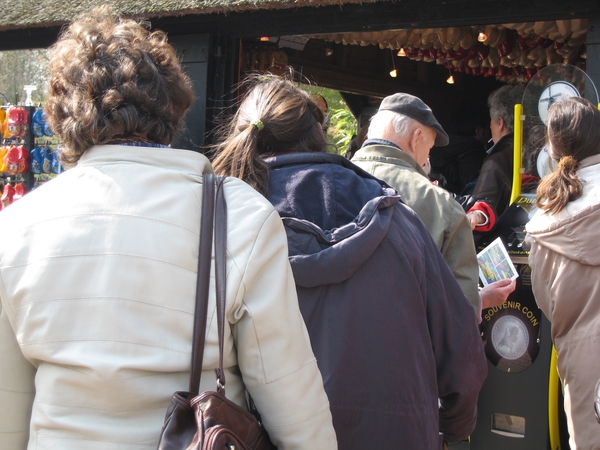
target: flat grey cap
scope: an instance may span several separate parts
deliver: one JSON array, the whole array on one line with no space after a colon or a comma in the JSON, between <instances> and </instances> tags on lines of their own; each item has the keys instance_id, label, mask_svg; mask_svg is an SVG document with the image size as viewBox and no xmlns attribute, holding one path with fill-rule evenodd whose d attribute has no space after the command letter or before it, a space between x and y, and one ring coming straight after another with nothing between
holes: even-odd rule
<instances>
[{"instance_id":1,"label":"flat grey cap","mask_svg":"<svg viewBox=\"0 0 600 450\"><path fill-rule=\"evenodd\" d=\"M415 96L404 93L396 93L383 99L378 111L387 110L402 114L436 130L437 135L435 142L435 146L446 146L449 142L449 137L437 120L430 109L422 100Z\"/></svg>"}]
</instances>

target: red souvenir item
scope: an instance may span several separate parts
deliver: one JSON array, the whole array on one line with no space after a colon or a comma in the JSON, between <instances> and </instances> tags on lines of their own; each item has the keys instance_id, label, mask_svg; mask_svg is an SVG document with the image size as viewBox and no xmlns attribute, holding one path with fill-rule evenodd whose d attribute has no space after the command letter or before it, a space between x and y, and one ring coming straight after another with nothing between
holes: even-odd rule
<instances>
[{"instance_id":1,"label":"red souvenir item","mask_svg":"<svg viewBox=\"0 0 600 450\"><path fill-rule=\"evenodd\" d=\"M25 187L23 184L19 183L15 185L14 190L13 198L13 202L21 198L25 193Z\"/></svg>"},{"instance_id":2,"label":"red souvenir item","mask_svg":"<svg viewBox=\"0 0 600 450\"><path fill-rule=\"evenodd\" d=\"M28 115L27 111L23 108L19 108L19 112L21 116L21 126L20 137L22 138L26 138L29 132Z\"/></svg>"},{"instance_id":3,"label":"red souvenir item","mask_svg":"<svg viewBox=\"0 0 600 450\"><path fill-rule=\"evenodd\" d=\"M9 138L20 137L22 129L22 118L23 116L19 108L13 108L8 111L7 118L7 125L5 131L5 137Z\"/></svg>"},{"instance_id":4,"label":"red souvenir item","mask_svg":"<svg viewBox=\"0 0 600 450\"><path fill-rule=\"evenodd\" d=\"M18 107L16 108L12 108L6 113L6 117L4 125L4 138L13 138L17 137L26 138L29 131L28 118L27 111L23 108Z\"/></svg>"},{"instance_id":5,"label":"red souvenir item","mask_svg":"<svg viewBox=\"0 0 600 450\"><path fill-rule=\"evenodd\" d=\"M6 164L5 171L11 175L15 175L19 173L23 173L28 170L28 164L27 160L30 153L22 146L14 146L9 148L4 159Z\"/></svg>"},{"instance_id":6,"label":"red souvenir item","mask_svg":"<svg viewBox=\"0 0 600 450\"><path fill-rule=\"evenodd\" d=\"M10 205L13 201L14 193L15 193L15 189L12 185L8 184L7 183L4 187L3 193L1 199L3 209Z\"/></svg>"},{"instance_id":7,"label":"red souvenir item","mask_svg":"<svg viewBox=\"0 0 600 450\"><path fill-rule=\"evenodd\" d=\"M18 147L10 147L7 152L5 156L5 172L11 175L15 175L18 173L19 165L20 152Z\"/></svg>"}]
</instances>

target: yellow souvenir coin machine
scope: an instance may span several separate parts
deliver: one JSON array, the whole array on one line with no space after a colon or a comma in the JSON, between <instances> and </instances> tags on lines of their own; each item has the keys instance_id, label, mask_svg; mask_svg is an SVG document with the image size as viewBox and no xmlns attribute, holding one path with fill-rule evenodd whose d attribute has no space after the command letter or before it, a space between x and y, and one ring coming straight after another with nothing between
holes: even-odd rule
<instances>
[{"instance_id":1,"label":"yellow souvenir coin machine","mask_svg":"<svg viewBox=\"0 0 600 450\"><path fill-rule=\"evenodd\" d=\"M480 328L488 364L488 376L479 396L477 425L468 446L471 450L546 450L569 449L568 436L562 403L561 387L556 368L556 354L553 348L550 331L551 324L537 306L531 287L531 270L527 263L528 247L525 241L525 226L535 212L535 184L530 181L549 173L554 169L546 148L546 120L548 107L566 97L581 96L598 105L598 93L591 79L580 69L574 66L558 64L545 67L532 78L526 87L521 104L515 106L514 143L514 166L511 205L498 219L495 229L483 236L477 243L478 252L497 238L501 238L518 273L517 286L504 305L484 310Z\"/></svg>"}]
</instances>

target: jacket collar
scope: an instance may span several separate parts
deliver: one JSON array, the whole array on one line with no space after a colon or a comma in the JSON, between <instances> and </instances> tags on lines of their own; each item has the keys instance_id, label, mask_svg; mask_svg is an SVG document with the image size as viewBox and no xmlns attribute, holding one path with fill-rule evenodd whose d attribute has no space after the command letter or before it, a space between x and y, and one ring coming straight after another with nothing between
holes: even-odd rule
<instances>
[{"instance_id":1,"label":"jacket collar","mask_svg":"<svg viewBox=\"0 0 600 450\"><path fill-rule=\"evenodd\" d=\"M375 139L365 141L365 145L355 153L352 160L359 161L379 161L411 168L426 178L427 175L421 166L409 154L405 152L398 146L392 143L387 144L381 142L390 142L385 140Z\"/></svg>"},{"instance_id":2,"label":"jacket collar","mask_svg":"<svg viewBox=\"0 0 600 450\"><path fill-rule=\"evenodd\" d=\"M510 134L505 135L501 138L491 147L487 150L487 154L490 155L505 150L510 147L512 152L512 146L508 146L506 143L510 141L514 140L514 134L512 133L508 133Z\"/></svg>"},{"instance_id":3,"label":"jacket collar","mask_svg":"<svg viewBox=\"0 0 600 450\"><path fill-rule=\"evenodd\" d=\"M372 139L367 139L363 144L361 148L363 148L370 145L384 145L394 147L400 150L402 150L398 145L393 142L390 141L385 139L375 138L370 138Z\"/></svg>"},{"instance_id":4,"label":"jacket collar","mask_svg":"<svg viewBox=\"0 0 600 450\"><path fill-rule=\"evenodd\" d=\"M265 158L264 161L270 169L299 164L332 164L339 165L351 170L361 177L376 180L382 187L391 188L388 184L359 167L346 158L340 155L318 152L295 152L291 153L279 154L274 156Z\"/></svg>"},{"instance_id":5,"label":"jacket collar","mask_svg":"<svg viewBox=\"0 0 600 450\"><path fill-rule=\"evenodd\" d=\"M159 148L113 145L101 145L92 147L82 155L77 165L78 167L95 166L110 164L125 163L132 163L143 164L148 166L167 167L174 170L192 174L212 173L212 168L207 158L202 154L194 151L168 148Z\"/></svg>"}]
</instances>

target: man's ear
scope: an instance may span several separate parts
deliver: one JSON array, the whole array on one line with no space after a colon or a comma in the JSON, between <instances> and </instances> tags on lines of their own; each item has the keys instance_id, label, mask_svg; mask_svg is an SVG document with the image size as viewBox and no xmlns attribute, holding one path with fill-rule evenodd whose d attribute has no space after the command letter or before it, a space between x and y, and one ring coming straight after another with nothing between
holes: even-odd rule
<instances>
[{"instance_id":1,"label":"man's ear","mask_svg":"<svg viewBox=\"0 0 600 450\"><path fill-rule=\"evenodd\" d=\"M411 154L414 154L418 140L419 140L422 134L422 130L418 127L416 127L412 132L410 135L409 144L409 149L406 150Z\"/></svg>"},{"instance_id":2,"label":"man's ear","mask_svg":"<svg viewBox=\"0 0 600 450\"><path fill-rule=\"evenodd\" d=\"M497 121L499 130L501 132L503 132L507 130L505 121L504 120L502 117L498 117Z\"/></svg>"}]
</instances>

